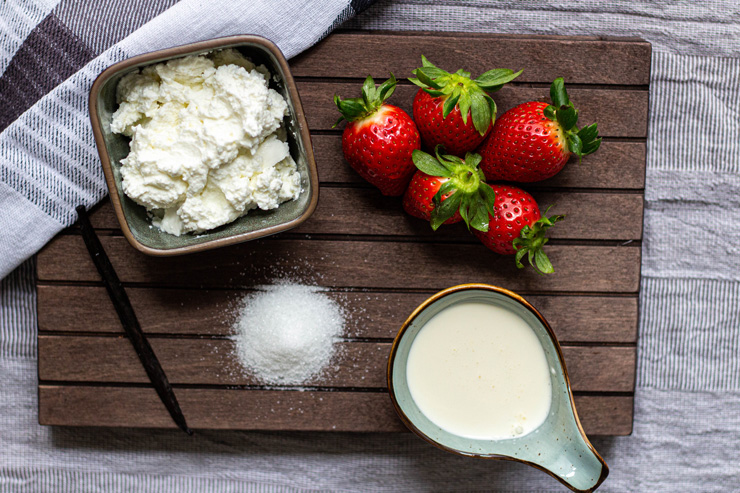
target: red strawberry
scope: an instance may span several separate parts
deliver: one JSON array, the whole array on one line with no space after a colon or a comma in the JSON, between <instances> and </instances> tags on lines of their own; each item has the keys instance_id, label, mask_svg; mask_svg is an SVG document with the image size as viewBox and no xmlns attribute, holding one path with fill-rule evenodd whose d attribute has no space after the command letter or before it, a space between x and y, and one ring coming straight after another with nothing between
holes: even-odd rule
<instances>
[{"instance_id":1,"label":"red strawberry","mask_svg":"<svg viewBox=\"0 0 740 493\"><path fill-rule=\"evenodd\" d=\"M491 188L484 183L483 174L478 167L480 156L468 153L464 160L456 156L439 154L439 145L436 150L436 158L422 151L413 151L413 162L419 170L414 176L404 196L403 203L404 210L411 215L431 222L431 226L435 230L443 224L449 224L464 220L469 227L483 231L487 231L489 213L493 211L495 196Z\"/></svg>"},{"instance_id":2,"label":"red strawberry","mask_svg":"<svg viewBox=\"0 0 740 493\"><path fill-rule=\"evenodd\" d=\"M521 258L526 254L531 265L541 272L546 274L554 272L553 267L542 248L549 240L545 235L548 228L565 217L557 214L548 218L541 215L538 205L530 194L519 188L511 186L495 185L489 185L495 193L495 198L494 212L491 216L487 232L473 231L485 246L497 253L507 255L516 254L515 260L517 267L522 268Z\"/></svg>"},{"instance_id":3,"label":"red strawberry","mask_svg":"<svg viewBox=\"0 0 740 493\"><path fill-rule=\"evenodd\" d=\"M550 91L553 106L543 102L529 102L521 104L508 111L497 120L492 131L477 151L484 157L481 166L488 180L502 180L522 182L531 182L543 180L553 176L561 170L573 154L581 158L596 151L601 143L595 123L579 130L577 126L578 112L569 99L562 78L558 78L552 83Z\"/></svg>"},{"instance_id":4,"label":"red strawberry","mask_svg":"<svg viewBox=\"0 0 740 493\"><path fill-rule=\"evenodd\" d=\"M451 74L436 67L422 55L422 66L414 71L415 77L408 80L421 87L414 100L413 114L426 148L431 149L443 144L447 153L460 156L472 151L480 144L489 132L496 117L496 104L486 91L493 92L497 91L506 83L517 77L522 71L516 73L508 69L496 69L486 72L473 81L469 73L461 70Z\"/></svg>"},{"instance_id":5,"label":"red strawberry","mask_svg":"<svg viewBox=\"0 0 740 493\"><path fill-rule=\"evenodd\" d=\"M415 169L411 156L413 151L420 148L420 136L415 124L408 114L398 107L383 103L395 91L396 79L391 73L391 78L376 88L372 77L368 76L363 85L361 98L353 98L342 100L335 94L334 101L342 115L334 126L338 125L343 118L348 121L343 133L342 144L344 156L352 168L366 180L377 187L385 195L402 195Z\"/></svg>"}]
</instances>

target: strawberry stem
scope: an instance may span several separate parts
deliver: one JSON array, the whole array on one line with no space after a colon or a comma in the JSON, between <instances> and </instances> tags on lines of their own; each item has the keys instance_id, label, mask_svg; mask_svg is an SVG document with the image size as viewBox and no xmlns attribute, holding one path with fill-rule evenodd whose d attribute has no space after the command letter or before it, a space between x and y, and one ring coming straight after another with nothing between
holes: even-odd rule
<instances>
[{"instance_id":1,"label":"strawberry stem","mask_svg":"<svg viewBox=\"0 0 740 493\"><path fill-rule=\"evenodd\" d=\"M549 206L543 216L537 221L530 226L525 226L521 229L519 237L514 239L512 243L516 251L515 262L518 268L525 268L521 261L526 254L529 262L539 274L552 274L554 269L549 259L542 248L549 240L546 235L547 230L557 222L564 219L565 215L554 215L546 218L546 215L550 208Z\"/></svg>"},{"instance_id":2,"label":"strawberry stem","mask_svg":"<svg viewBox=\"0 0 740 493\"><path fill-rule=\"evenodd\" d=\"M369 75L365 80L362 87L362 94L360 98L349 98L342 100L336 93L333 100L341 114L341 116L331 128L335 128L342 120L353 121L364 119L375 113L394 92L397 81L391 72L390 78L381 84L376 88L373 78Z\"/></svg>"},{"instance_id":3,"label":"strawberry stem","mask_svg":"<svg viewBox=\"0 0 740 493\"><path fill-rule=\"evenodd\" d=\"M452 74L436 67L422 55L422 66L413 71L415 77L407 79L420 87L433 97L439 97L444 99L443 110L443 119L448 116L457 105L463 121L467 125L468 113L472 116L474 128L483 136L488 129L495 121L497 111L495 102L487 92L495 92L521 74L521 70L516 73L509 69L496 69L486 72L474 80L470 78L471 74L461 69Z\"/></svg>"},{"instance_id":4,"label":"strawberry stem","mask_svg":"<svg viewBox=\"0 0 740 493\"><path fill-rule=\"evenodd\" d=\"M561 77L555 79L551 85L550 92L551 99L553 104L546 107L543 112L546 117L553 121L557 121L564 133L566 138L569 151L577 156L580 162L583 156L593 153L600 147L601 139L598 135L597 124L595 123L581 129L577 128L578 111L570 100L565 87L563 78Z\"/></svg>"},{"instance_id":5,"label":"strawberry stem","mask_svg":"<svg viewBox=\"0 0 740 493\"><path fill-rule=\"evenodd\" d=\"M491 188L485 184L485 176L479 167L482 157L477 154L467 153L464 160L456 156L441 154L441 146L435 147L435 157L420 150L415 150L412 155L412 160L417 168L428 175L433 176L448 178L441 186L433 198L434 209L431 213L430 225L435 230L459 211L468 228L473 228L484 232L488 231L489 219L489 213L493 215L495 199L495 194Z\"/></svg>"}]
</instances>

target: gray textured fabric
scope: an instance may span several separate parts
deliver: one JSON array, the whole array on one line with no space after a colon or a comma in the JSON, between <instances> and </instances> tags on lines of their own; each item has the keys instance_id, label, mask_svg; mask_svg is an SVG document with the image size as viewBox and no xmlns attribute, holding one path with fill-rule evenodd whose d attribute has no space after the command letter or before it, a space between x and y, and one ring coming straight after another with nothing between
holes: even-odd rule
<instances>
[{"instance_id":1,"label":"gray textured fabric","mask_svg":"<svg viewBox=\"0 0 740 493\"><path fill-rule=\"evenodd\" d=\"M70 31L68 27L52 14L43 19L30 34L17 51L0 78L0 132L43 96L73 74L93 56L93 52Z\"/></svg>"},{"instance_id":2,"label":"gray textured fabric","mask_svg":"<svg viewBox=\"0 0 740 493\"><path fill-rule=\"evenodd\" d=\"M690 2L436 1L382 1L344 26L365 29L431 29L548 34L638 35L654 43L652 72L640 328L634 434L629 437L595 439L594 444L609 463L612 472L600 491L674 492L679 491L739 491L740 467L734 453L740 446L740 309L737 302L740 291L740 236L738 160L740 140L738 106L740 11L735 1ZM462 459L436 450L410 435L205 432L193 439L171 431L51 429L36 425L35 313L32 266L26 263L0 284L0 376L0 491L467 491L565 491L554 479L519 464Z\"/></svg>"},{"instance_id":3,"label":"gray textured fabric","mask_svg":"<svg viewBox=\"0 0 740 493\"><path fill-rule=\"evenodd\" d=\"M37 24L49 14L59 0L6 0L0 3L0 76L2 74L18 49Z\"/></svg>"},{"instance_id":4,"label":"gray textured fabric","mask_svg":"<svg viewBox=\"0 0 740 493\"><path fill-rule=\"evenodd\" d=\"M149 20L175 4L179 0L97 0L93 2L86 0L62 0L54 10L54 14L75 34L88 45L93 52L97 54L119 41Z\"/></svg>"}]
</instances>

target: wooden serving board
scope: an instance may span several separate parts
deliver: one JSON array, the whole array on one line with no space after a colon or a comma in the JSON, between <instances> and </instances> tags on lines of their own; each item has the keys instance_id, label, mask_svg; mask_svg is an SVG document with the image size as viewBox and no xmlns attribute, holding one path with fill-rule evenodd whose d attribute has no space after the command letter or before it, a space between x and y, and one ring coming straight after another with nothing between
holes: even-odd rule
<instances>
[{"instance_id":1,"label":"wooden serving board","mask_svg":"<svg viewBox=\"0 0 740 493\"><path fill-rule=\"evenodd\" d=\"M142 326L173 385L189 424L194 428L353 431L404 431L386 392L385 368L392 339L409 313L431 293L458 283L485 282L516 290L532 302L550 321L561 342L584 428L591 435L626 435L632 431L651 45L641 40L425 33L339 32L291 62L311 129L321 184L319 209L299 228L271 238L184 257L154 258L137 253L123 238L109 203L105 202L91 216L100 238L129 294ZM332 96L355 97L368 72L380 82L391 72L405 78L419 64L421 53L448 70L464 67L475 75L499 66L525 70L517 80L494 95L501 113L524 100L548 98L550 81L564 75L583 126L597 120L604 139L602 148L579 165L573 161L555 178L526 187L543 206L555 204L551 212L567 214L567 219L553 228L547 251L555 267L556 274L542 277L530 269L518 272L511 257L499 257L483 247L461 225L447 226L433 234L428 224L403 214L399 198L387 198L362 181L342 159L340 130L330 128L337 116ZM128 342L76 228L70 228L51 241L38 256L39 386L39 422L46 425L138 427L174 427ZM282 273L292 273L327 287L351 315L336 366L302 388L267 389L240 373L229 338L236 300ZM402 80L391 102L409 111L416 88Z\"/></svg>"}]
</instances>

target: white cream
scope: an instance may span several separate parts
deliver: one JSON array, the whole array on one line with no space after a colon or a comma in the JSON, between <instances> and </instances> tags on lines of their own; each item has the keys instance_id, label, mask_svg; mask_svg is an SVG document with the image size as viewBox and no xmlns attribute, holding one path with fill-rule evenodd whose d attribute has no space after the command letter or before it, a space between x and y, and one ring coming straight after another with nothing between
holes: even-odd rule
<instances>
[{"instance_id":1,"label":"white cream","mask_svg":"<svg viewBox=\"0 0 740 493\"><path fill-rule=\"evenodd\" d=\"M131 137L129 155L120 162L124 194L154 213L154 224L170 234L205 231L228 223L256 208L267 210L277 208L281 202L297 198L300 193L300 177L289 151L281 124L287 112L287 103L280 94L268 87L269 72L263 66L257 67L235 50L229 49L203 56L190 56L150 66L124 77L119 83L117 96L120 106L113 116L110 130Z\"/></svg>"},{"instance_id":2,"label":"white cream","mask_svg":"<svg viewBox=\"0 0 740 493\"><path fill-rule=\"evenodd\" d=\"M424 415L441 428L455 435L476 439L506 439L526 435L541 425L549 413L552 393L549 366L543 349L535 333L522 318L505 308L483 303L460 303L441 311L422 327L412 343L407 362L407 381L412 398Z\"/></svg>"}]
</instances>

